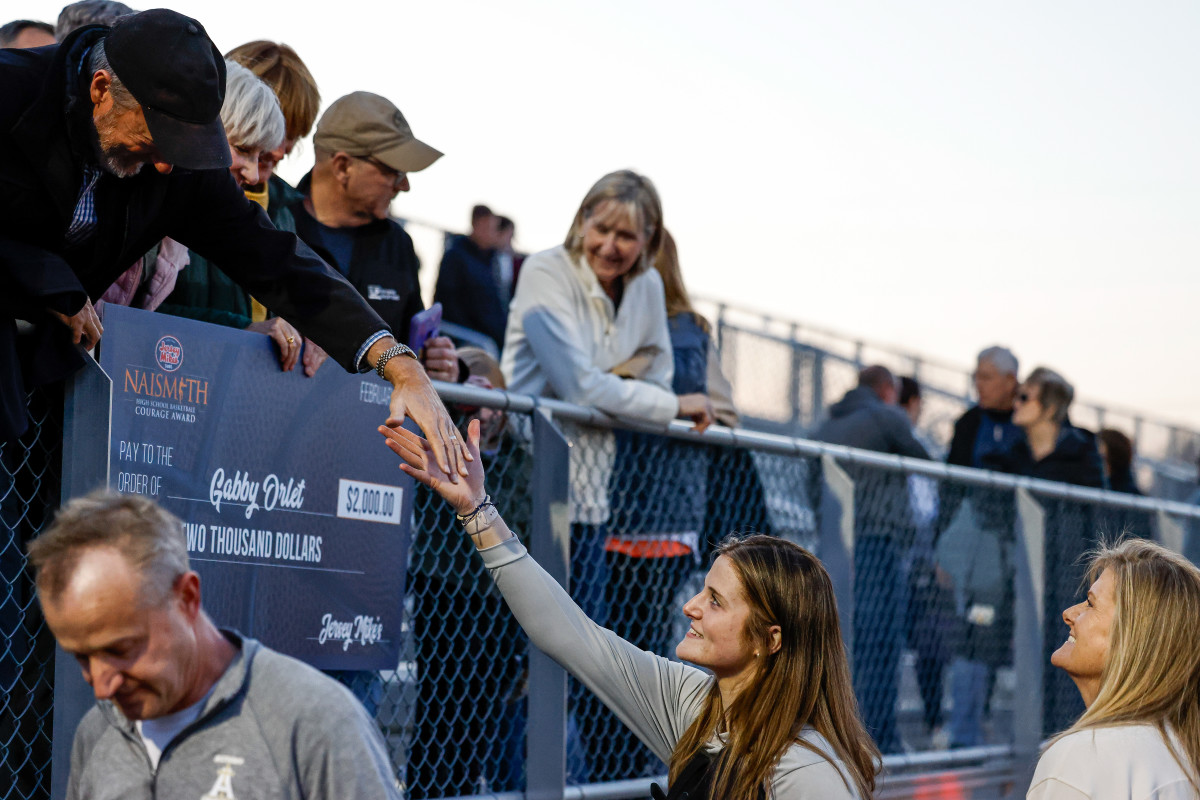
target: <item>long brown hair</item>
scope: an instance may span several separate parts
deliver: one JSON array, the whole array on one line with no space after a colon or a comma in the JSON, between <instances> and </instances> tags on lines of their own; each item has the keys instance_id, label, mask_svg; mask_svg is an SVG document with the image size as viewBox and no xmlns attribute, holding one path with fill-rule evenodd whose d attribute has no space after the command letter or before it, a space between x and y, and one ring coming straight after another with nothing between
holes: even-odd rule
<instances>
[{"instance_id":1,"label":"long brown hair","mask_svg":"<svg viewBox=\"0 0 1200 800\"><path fill-rule=\"evenodd\" d=\"M1115 576L1115 607L1107 658L1102 670L1098 695L1077 722L1053 740L1085 729L1146 723L1156 727L1196 791L1200 791L1200 625L1200 571L1186 559L1154 543L1139 539L1130 539L1112 546L1102 546L1092 554L1087 579L1092 583L1108 568ZM1169 727L1176 735L1183 753L1177 752L1166 732Z\"/></svg>"},{"instance_id":2,"label":"long brown hair","mask_svg":"<svg viewBox=\"0 0 1200 800\"><path fill-rule=\"evenodd\" d=\"M840 633L837 607L832 582L820 561L805 549L785 540L761 534L742 538L728 538L717 551L730 559L738 575L750 610L746 628L746 638L759 645L765 656L757 671L728 708L723 708L720 691L715 680L700 712L677 743L670 760L670 779L675 780L689 760L717 733L726 733L726 744L715 763L711 797L750 800L763 788L769 793L770 777L782 755L796 743L833 762L841 761L849 774L847 784L863 799L872 796L881 756L859 717L845 647ZM827 753L801 738L804 727L810 726L823 736L834 752ZM780 626L780 648L770 654L768 629Z\"/></svg>"},{"instance_id":3,"label":"long brown hair","mask_svg":"<svg viewBox=\"0 0 1200 800\"><path fill-rule=\"evenodd\" d=\"M663 281L666 310L669 318L682 313L690 314L705 333L709 333L711 329L707 320L697 312L692 305L682 277L676 245L673 237L665 227L662 230L662 242L653 260L653 266L659 273Z\"/></svg>"}]
</instances>

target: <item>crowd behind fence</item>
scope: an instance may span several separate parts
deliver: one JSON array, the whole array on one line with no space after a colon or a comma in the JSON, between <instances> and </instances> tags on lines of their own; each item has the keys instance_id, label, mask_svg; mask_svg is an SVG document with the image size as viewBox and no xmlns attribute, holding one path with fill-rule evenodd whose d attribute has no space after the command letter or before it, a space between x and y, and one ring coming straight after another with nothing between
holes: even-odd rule
<instances>
[{"instance_id":1,"label":"crowd behind fence","mask_svg":"<svg viewBox=\"0 0 1200 800\"><path fill-rule=\"evenodd\" d=\"M878 344L794 321L778 319L707 298L692 298L697 310L713 323L723 370L734 387L734 400L748 429L803 438L821 422L830 406L856 385L859 370L870 364L883 364L896 374L914 377L921 384L923 404L918 429L936 455L943 455L951 440L955 421L974 403L971 371L892 346ZM1149 495L1184 501L1195 491L1200 450L1200 431L1136 411L1080 399L1072 404L1072 423L1094 431L1111 426L1130 436L1137 448L1137 476ZM431 299L438 272L434 267L454 234L418 220L404 222L426 266L421 273L423 295ZM460 326L451 326L449 333L461 342L494 351L502 344Z\"/></svg>"},{"instance_id":2,"label":"crowd behind fence","mask_svg":"<svg viewBox=\"0 0 1200 800\"><path fill-rule=\"evenodd\" d=\"M1082 574L1077 558L1104 533L1153 537L1195 559L1200 539L1200 511L1190 506L916 461L766 434L715 429L699 437L677 422L667 432L619 427L595 411L465 386L441 386L450 408L501 408L507 417L484 447L490 490L507 520L551 573L570 578L572 593L591 616L647 649L670 656L688 626L679 608L700 584L713 547L729 532L759 531L785 537L817 552L833 576L864 717L887 756L883 793L898 797L937 770L963 769L996 792L1022 786L1043 736L1065 726L1083 709L1076 688L1047 661L1066 634L1059 613L1079 595ZM397 669L346 678L374 711L399 776L414 799L491 795L521 797L546 788L561 795L567 785L586 786L588 797L639 797L666 768L600 704L531 650L446 506L422 488L416 499L406 607L406 647ZM78 482L62 472L62 430L73 430L86 405L61 413L63 397L42 391L31 397L31 429L20 442L4 444L0 480L3 650L0 654L0 799L48 797L51 745L60 752L73 732L52 730L53 650L23 568L22 547ZM102 425L77 436L102 436Z\"/></svg>"},{"instance_id":3,"label":"crowd behind fence","mask_svg":"<svg viewBox=\"0 0 1200 800\"><path fill-rule=\"evenodd\" d=\"M919 427L929 441L944 451L952 438L954 421L974 403L970 371L903 350L732 307L718 301L696 300L697 308L714 322L722 363L735 389L735 400L748 428L801 437L819 423L827 407L855 386L858 371L868 364L883 364L899 375L913 375L922 385L924 404ZM1140 480L1150 495L1183 501L1195 490L1200 449L1200 432L1138 412L1076 399L1071 410L1072 423L1094 431L1115 426L1136 442Z\"/></svg>"}]
</instances>

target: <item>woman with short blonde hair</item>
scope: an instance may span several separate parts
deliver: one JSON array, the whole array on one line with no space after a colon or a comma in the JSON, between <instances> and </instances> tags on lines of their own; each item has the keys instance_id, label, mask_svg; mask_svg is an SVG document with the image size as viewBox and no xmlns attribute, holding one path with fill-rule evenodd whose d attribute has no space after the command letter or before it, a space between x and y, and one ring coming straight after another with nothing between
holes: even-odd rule
<instances>
[{"instance_id":1,"label":"woman with short blonde hair","mask_svg":"<svg viewBox=\"0 0 1200 800\"><path fill-rule=\"evenodd\" d=\"M1200 798L1200 571L1184 558L1144 539L1131 539L1114 546L1102 546L1091 558L1088 577L1091 584L1086 600L1062 612L1070 634L1050 660L1074 680L1087 709L1073 725L1053 739L1038 762L1028 800L1065 800L1079 798Z\"/></svg>"}]
</instances>

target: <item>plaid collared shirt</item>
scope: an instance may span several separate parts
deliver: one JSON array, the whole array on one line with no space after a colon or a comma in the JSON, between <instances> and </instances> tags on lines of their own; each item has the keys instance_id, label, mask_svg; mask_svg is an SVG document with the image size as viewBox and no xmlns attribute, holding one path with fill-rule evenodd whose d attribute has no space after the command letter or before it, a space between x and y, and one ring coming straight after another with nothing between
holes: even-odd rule
<instances>
[{"instance_id":1,"label":"plaid collared shirt","mask_svg":"<svg viewBox=\"0 0 1200 800\"><path fill-rule=\"evenodd\" d=\"M94 190L101 173L99 168L88 165L84 167L84 181L77 202L72 220L66 232L66 240L69 245L77 245L91 237L95 230L98 222L94 199Z\"/></svg>"}]
</instances>

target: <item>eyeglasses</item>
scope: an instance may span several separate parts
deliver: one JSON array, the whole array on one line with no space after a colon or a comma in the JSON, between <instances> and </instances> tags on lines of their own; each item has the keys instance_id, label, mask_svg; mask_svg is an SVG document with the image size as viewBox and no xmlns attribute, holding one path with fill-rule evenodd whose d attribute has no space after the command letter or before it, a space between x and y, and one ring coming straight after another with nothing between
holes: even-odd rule
<instances>
[{"instance_id":1,"label":"eyeglasses","mask_svg":"<svg viewBox=\"0 0 1200 800\"><path fill-rule=\"evenodd\" d=\"M379 160L371 156L356 156L352 157L369 163L373 166L386 178L391 178L394 189L399 189L403 184L406 179L406 173L395 169L385 164Z\"/></svg>"}]
</instances>

